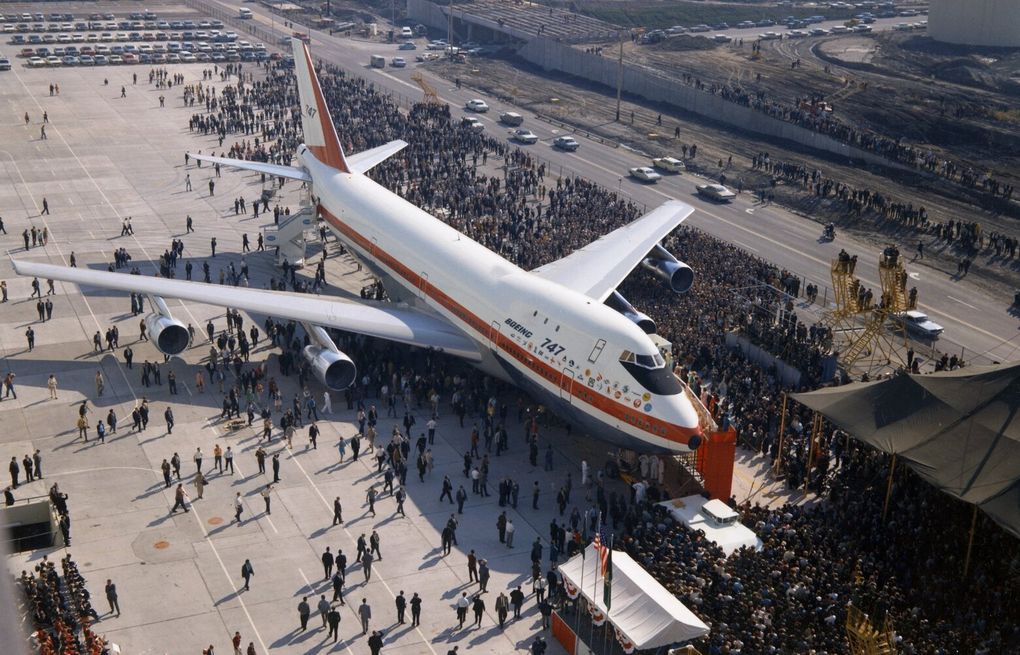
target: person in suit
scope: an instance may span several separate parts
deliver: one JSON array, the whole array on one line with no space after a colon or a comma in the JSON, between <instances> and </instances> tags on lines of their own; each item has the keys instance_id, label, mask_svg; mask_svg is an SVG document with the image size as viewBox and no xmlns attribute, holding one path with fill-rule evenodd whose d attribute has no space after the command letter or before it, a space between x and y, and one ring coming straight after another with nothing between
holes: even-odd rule
<instances>
[{"instance_id":1,"label":"person in suit","mask_svg":"<svg viewBox=\"0 0 1020 655\"><path fill-rule=\"evenodd\" d=\"M254 573L253 567L249 559L246 559L242 566L241 575L245 582L244 589L246 591L250 589L250 580Z\"/></svg>"}]
</instances>

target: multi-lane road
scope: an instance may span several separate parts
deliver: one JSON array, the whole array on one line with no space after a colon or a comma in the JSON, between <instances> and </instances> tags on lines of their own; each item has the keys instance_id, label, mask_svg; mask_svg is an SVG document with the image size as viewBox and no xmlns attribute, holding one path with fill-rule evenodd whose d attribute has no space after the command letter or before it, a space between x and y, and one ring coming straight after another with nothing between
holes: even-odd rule
<instances>
[{"instance_id":1,"label":"multi-lane road","mask_svg":"<svg viewBox=\"0 0 1020 655\"><path fill-rule=\"evenodd\" d=\"M367 78L381 88L404 97L421 98L421 90L410 77L418 69L453 110L454 116L471 115L478 117L492 136L507 139L508 130L498 122L499 112L510 109L525 115L525 125L541 138L537 144L521 147L548 162L553 172L577 174L617 190L650 209L671 198L690 203L696 210L687 222L824 288L830 287L829 264L842 247L860 257L856 271L863 284L879 291L878 266L879 248L839 235L834 242L820 243L821 225L776 206L759 206L750 194L743 194L733 203L721 205L704 201L695 194L695 185L704 181L692 175L667 176L654 185L644 185L626 176L629 168L650 163L647 157L630 149L597 142L575 133L582 146L574 153L561 152L551 147L552 138L571 131L542 121L529 112L466 87L458 88L447 80L434 76L414 62L415 51L398 51L396 45L332 36L314 29L310 31L313 55ZM1008 310L1013 297L993 297L965 278L961 280L919 262L908 264L909 285L919 288L920 308L946 328L940 348L974 362L1009 361L1020 358L1020 320ZM371 54L385 55L386 59L402 55L409 62L405 69L375 69L368 66ZM279 37L291 33L262 8L253 6L254 22L262 29L276 28ZM466 100L480 96L492 107L487 114L472 114L463 109ZM916 240L898 244L908 259L913 256ZM236 16L237 5L227 2L214 2L217 7ZM419 40L419 53L424 44Z\"/></svg>"}]
</instances>

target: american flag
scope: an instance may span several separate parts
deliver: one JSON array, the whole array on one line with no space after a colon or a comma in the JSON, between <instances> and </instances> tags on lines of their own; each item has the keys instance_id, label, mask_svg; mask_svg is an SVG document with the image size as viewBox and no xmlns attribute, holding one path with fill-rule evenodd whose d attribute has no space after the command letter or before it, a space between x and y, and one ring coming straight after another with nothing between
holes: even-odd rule
<instances>
[{"instance_id":1,"label":"american flag","mask_svg":"<svg viewBox=\"0 0 1020 655\"><path fill-rule=\"evenodd\" d=\"M599 574L605 576L609 556L611 537L608 527L604 526L600 522L593 539L593 543L596 552L599 558Z\"/></svg>"}]
</instances>

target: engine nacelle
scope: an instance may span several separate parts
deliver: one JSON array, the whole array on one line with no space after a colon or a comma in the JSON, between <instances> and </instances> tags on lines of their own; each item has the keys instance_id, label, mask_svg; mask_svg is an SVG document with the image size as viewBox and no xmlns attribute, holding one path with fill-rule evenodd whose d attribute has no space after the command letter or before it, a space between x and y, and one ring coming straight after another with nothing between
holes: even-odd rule
<instances>
[{"instance_id":1,"label":"engine nacelle","mask_svg":"<svg viewBox=\"0 0 1020 655\"><path fill-rule=\"evenodd\" d=\"M694 279L694 272L688 265L679 261L661 246L657 246L652 255L642 260L642 266L654 275L666 282L673 292L679 294L687 292L692 286Z\"/></svg>"},{"instance_id":2,"label":"engine nacelle","mask_svg":"<svg viewBox=\"0 0 1020 655\"><path fill-rule=\"evenodd\" d=\"M303 355L310 365L316 378L329 389L336 391L340 391L349 387L356 379L357 369L355 364L345 353L316 345L309 345L304 348Z\"/></svg>"},{"instance_id":3,"label":"engine nacelle","mask_svg":"<svg viewBox=\"0 0 1020 655\"><path fill-rule=\"evenodd\" d=\"M606 304L613 309L620 313L640 327L647 334L654 334L656 331L656 325L653 319L633 307L618 291L614 291L607 299Z\"/></svg>"},{"instance_id":4,"label":"engine nacelle","mask_svg":"<svg viewBox=\"0 0 1020 655\"><path fill-rule=\"evenodd\" d=\"M190 335L186 327L181 321L159 313L153 313L146 316L145 321L146 330L149 338L159 351L167 355L178 355L186 349L190 342Z\"/></svg>"}]
</instances>

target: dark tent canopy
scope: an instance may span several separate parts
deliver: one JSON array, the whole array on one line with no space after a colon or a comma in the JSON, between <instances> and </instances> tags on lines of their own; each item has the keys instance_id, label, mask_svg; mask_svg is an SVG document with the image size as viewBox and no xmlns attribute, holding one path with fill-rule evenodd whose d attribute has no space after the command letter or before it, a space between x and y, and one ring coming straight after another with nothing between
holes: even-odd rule
<instances>
[{"instance_id":1,"label":"dark tent canopy","mask_svg":"<svg viewBox=\"0 0 1020 655\"><path fill-rule=\"evenodd\" d=\"M946 493L977 506L1013 535L1020 536L1020 361L1010 364L967 368L927 375L901 375L882 381L855 384L792 395L794 399L825 416L829 421L854 437L903 460L919 475Z\"/></svg>"}]
</instances>

